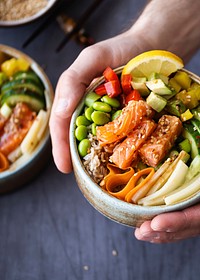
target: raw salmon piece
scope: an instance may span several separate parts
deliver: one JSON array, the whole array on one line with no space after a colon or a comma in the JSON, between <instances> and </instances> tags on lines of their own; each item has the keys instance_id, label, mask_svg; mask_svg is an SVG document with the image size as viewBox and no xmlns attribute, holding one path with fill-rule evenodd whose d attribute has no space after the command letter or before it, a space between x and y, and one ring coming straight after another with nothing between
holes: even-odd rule
<instances>
[{"instance_id":1,"label":"raw salmon piece","mask_svg":"<svg viewBox=\"0 0 200 280\"><path fill-rule=\"evenodd\" d=\"M0 132L2 130L6 122L6 118L0 113Z\"/></svg>"},{"instance_id":2,"label":"raw salmon piece","mask_svg":"<svg viewBox=\"0 0 200 280\"><path fill-rule=\"evenodd\" d=\"M182 123L179 119L178 117L167 115L163 115L160 119L157 127L145 144L140 148L139 153L143 162L150 166L155 167L158 165L167 154L174 144L174 143L178 136L181 132L182 128Z\"/></svg>"},{"instance_id":3,"label":"raw salmon piece","mask_svg":"<svg viewBox=\"0 0 200 280\"><path fill-rule=\"evenodd\" d=\"M120 116L113 121L108 123L103 126L98 126L97 129L97 138L99 141L101 146L104 146L115 142L126 137L128 133L138 125L144 117L148 117L153 115L153 111L149 105L144 101L143 100L135 101L133 100L129 102L127 106L122 109L122 112Z\"/></svg>"},{"instance_id":4,"label":"raw salmon piece","mask_svg":"<svg viewBox=\"0 0 200 280\"><path fill-rule=\"evenodd\" d=\"M110 158L111 161L121 168L126 168L130 166L131 166L132 162L137 160L138 150L141 146L152 133L155 130L156 126L155 122L153 120L145 119L135 129L128 134L126 139L121 143L115 147L113 154Z\"/></svg>"},{"instance_id":5,"label":"raw salmon piece","mask_svg":"<svg viewBox=\"0 0 200 280\"><path fill-rule=\"evenodd\" d=\"M25 103L18 103L13 110L13 112L10 117L8 121L6 123L2 132L1 131L0 140L0 152L1 152L6 156L18 147L24 138L32 124L36 116L36 113L31 110Z\"/></svg>"}]
</instances>

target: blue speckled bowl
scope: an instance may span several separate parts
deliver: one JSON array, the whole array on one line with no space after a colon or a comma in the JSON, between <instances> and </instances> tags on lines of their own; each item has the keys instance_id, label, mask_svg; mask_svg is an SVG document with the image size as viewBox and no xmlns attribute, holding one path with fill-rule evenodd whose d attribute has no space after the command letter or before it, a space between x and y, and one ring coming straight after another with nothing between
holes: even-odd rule
<instances>
[{"instance_id":1,"label":"blue speckled bowl","mask_svg":"<svg viewBox=\"0 0 200 280\"><path fill-rule=\"evenodd\" d=\"M112 196L104 190L99 187L90 177L86 171L83 165L81 160L77 149L77 145L75 136L75 127L76 129L75 121L78 116L83 108L84 104L84 98L82 100L72 116L70 130L70 142L71 154L74 172L77 183L81 191L90 204L97 210L105 216L116 222L129 226L135 227L141 225L144 221L152 219L155 216L162 213L180 210L195 204L200 201L200 193L198 193L187 200L170 206L144 206L136 205L122 201ZM100 78L88 88L87 93L93 89L97 86L102 83L103 77ZM189 74L192 79L199 83L200 82L200 78L187 70L183 70ZM116 69L117 74L121 72L123 67Z\"/></svg>"},{"instance_id":2,"label":"blue speckled bowl","mask_svg":"<svg viewBox=\"0 0 200 280\"><path fill-rule=\"evenodd\" d=\"M0 193L4 193L15 189L24 185L35 177L41 170L46 164L50 154L50 136L48 124L45 131L43 135L41 140L37 146L32 153L28 156L26 160L19 165L15 166L15 164L8 170L0 173ZM20 51L5 45L0 45L0 63L9 58L14 57L18 58L21 57L25 58L30 64L33 71L35 71L42 81L45 87L45 91L46 109L49 115L53 101L54 93L53 88L48 78L42 68L31 58Z\"/></svg>"}]
</instances>

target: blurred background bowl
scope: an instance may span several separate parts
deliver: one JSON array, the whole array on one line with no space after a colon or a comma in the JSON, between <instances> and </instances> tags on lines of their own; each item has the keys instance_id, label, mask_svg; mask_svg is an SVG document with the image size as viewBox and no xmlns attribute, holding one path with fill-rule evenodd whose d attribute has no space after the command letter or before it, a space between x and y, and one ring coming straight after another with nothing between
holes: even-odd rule
<instances>
[{"instance_id":1,"label":"blurred background bowl","mask_svg":"<svg viewBox=\"0 0 200 280\"><path fill-rule=\"evenodd\" d=\"M70 145L73 168L75 176L78 186L85 197L92 206L102 214L108 218L118 223L133 227L140 226L145 220L150 220L154 217L159 214L173 211L177 211L188 207L197 203L200 201L200 193L198 193L186 200L176 204L168 206L142 206L130 203L125 202L116 198L112 196L98 185L92 179L86 171L78 152L77 145L77 141L75 135L76 123L75 125L76 119L80 114L84 107L84 97L73 114L71 121L70 132ZM104 81L104 77L101 77L88 87L86 94L94 89ZM192 79L198 83L200 83L200 77L184 69L183 71L187 72ZM123 68L123 67L115 69L116 74L120 74Z\"/></svg>"},{"instance_id":2,"label":"blurred background bowl","mask_svg":"<svg viewBox=\"0 0 200 280\"><path fill-rule=\"evenodd\" d=\"M36 20L50 12L53 7L61 0L47 0L47 5L44 7L43 7L38 11L34 14L30 16L23 17L16 20L11 20L9 19L10 17L8 13L8 17L9 16L8 20L3 20L1 15L0 17L0 26L3 27L9 27L18 26L30 23ZM2 1L0 1L0 15L4 12L4 8L5 2L3 3L4 0ZM38 1L32 1L32 3L35 7L39 1ZM21 0L22 4L24 5L25 0ZM8 5L8 2L11 0L6 0L7 1L6 5ZM14 9L14 6L11 6L13 7L9 10L11 11L11 9ZM18 5L20 5L19 3ZM19 18L19 15L18 16Z\"/></svg>"},{"instance_id":3,"label":"blurred background bowl","mask_svg":"<svg viewBox=\"0 0 200 280\"><path fill-rule=\"evenodd\" d=\"M50 148L51 150L50 136L48 124L47 125L45 131L43 134L42 138L36 147L27 159L20 164L15 166L14 163L12 168L0 173L0 193L4 193L25 185L25 184L33 179L46 165L51 153ZM23 58L29 62L31 68L38 76L41 80L44 86L45 90L44 92L46 104L46 110L49 116L53 101L54 91L50 81L42 68L30 57L24 53L20 51L9 46L4 45L0 45L0 65L4 61L14 57L15 58Z\"/></svg>"}]
</instances>

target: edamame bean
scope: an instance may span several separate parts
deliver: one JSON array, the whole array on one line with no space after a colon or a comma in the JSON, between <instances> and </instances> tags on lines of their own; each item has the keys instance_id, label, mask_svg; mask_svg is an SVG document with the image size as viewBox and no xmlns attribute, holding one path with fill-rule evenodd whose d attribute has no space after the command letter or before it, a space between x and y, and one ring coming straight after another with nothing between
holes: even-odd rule
<instances>
[{"instance_id":1,"label":"edamame bean","mask_svg":"<svg viewBox=\"0 0 200 280\"><path fill-rule=\"evenodd\" d=\"M93 108L98 111L106 112L108 112L106 113L111 112L112 109L110 105L106 103L98 101L93 103Z\"/></svg>"},{"instance_id":2,"label":"edamame bean","mask_svg":"<svg viewBox=\"0 0 200 280\"><path fill-rule=\"evenodd\" d=\"M82 125L81 125L77 127L75 131L75 135L77 139L78 140L80 141L88 137L87 136L88 131L86 126Z\"/></svg>"},{"instance_id":3,"label":"edamame bean","mask_svg":"<svg viewBox=\"0 0 200 280\"><path fill-rule=\"evenodd\" d=\"M120 103L116 98L112 98L107 95L106 95L102 97L101 100L102 101L106 103L115 108L119 108L120 107Z\"/></svg>"},{"instance_id":4,"label":"edamame bean","mask_svg":"<svg viewBox=\"0 0 200 280\"><path fill-rule=\"evenodd\" d=\"M84 102L86 106L91 107L92 107L93 103L99 99L101 98L101 96L97 94L96 93L91 91L92 92L90 92L86 95L85 100Z\"/></svg>"},{"instance_id":5,"label":"edamame bean","mask_svg":"<svg viewBox=\"0 0 200 280\"><path fill-rule=\"evenodd\" d=\"M86 126L90 125L90 121L83 115L81 115L77 117L76 121L76 125L78 126L82 125Z\"/></svg>"},{"instance_id":6,"label":"edamame bean","mask_svg":"<svg viewBox=\"0 0 200 280\"><path fill-rule=\"evenodd\" d=\"M111 119L112 120L113 120L120 116L120 115L122 111L123 110L118 110L112 114Z\"/></svg>"},{"instance_id":7,"label":"edamame bean","mask_svg":"<svg viewBox=\"0 0 200 280\"><path fill-rule=\"evenodd\" d=\"M96 135L96 124L94 123L92 123L91 128L92 133L95 137Z\"/></svg>"},{"instance_id":8,"label":"edamame bean","mask_svg":"<svg viewBox=\"0 0 200 280\"><path fill-rule=\"evenodd\" d=\"M87 109L86 107L85 113L85 117L90 121L92 121L91 117L91 113L92 114L94 110L93 107L88 107Z\"/></svg>"},{"instance_id":9,"label":"edamame bean","mask_svg":"<svg viewBox=\"0 0 200 280\"><path fill-rule=\"evenodd\" d=\"M81 157L83 157L87 155L90 149L91 145L89 139L85 139L81 140L78 146L78 150Z\"/></svg>"},{"instance_id":10,"label":"edamame bean","mask_svg":"<svg viewBox=\"0 0 200 280\"><path fill-rule=\"evenodd\" d=\"M110 115L107 113L99 111L94 111L91 116L91 117L93 121L96 125L103 125L109 122L110 120Z\"/></svg>"}]
</instances>

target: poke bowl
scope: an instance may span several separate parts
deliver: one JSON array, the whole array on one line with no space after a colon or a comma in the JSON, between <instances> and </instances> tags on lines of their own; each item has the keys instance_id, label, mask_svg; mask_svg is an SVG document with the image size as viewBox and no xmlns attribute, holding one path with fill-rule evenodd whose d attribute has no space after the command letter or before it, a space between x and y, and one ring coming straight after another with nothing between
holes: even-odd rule
<instances>
[{"instance_id":1,"label":"poke bowl","mask_svg":"<svg viewBox=\"0 0 200 280\"><path fill-rule=\"evenodd\" d=\"M100 77L88 87L83 98L72 116L70 130L70 144L72 161L75 177L78 185L84 196L93 207L109 219L125 225L135 227L159 214L183 209L199 202L200 198L200 78L184 68L183 61L175 55L167 51L153 50L135 57L124 66L114 69L108 66Z\"/></svg>"},{"instance_id":2,"label":"poke bowl","mask_svg":"<svg viewBox=\"0 0 200 280\"><path fill-rule=\"evenodd\" d=\"M0 87L1 91L0 100L0 193L4 193L15 189L24 185L33 179L42 169L46 164L49 157L50 139L48 122L54 94L53 88L47 76L41 67L30 57L18 50L6 45L0 45L0 63L1 67L0 74Z\"/></svg>"}]
</instances>

